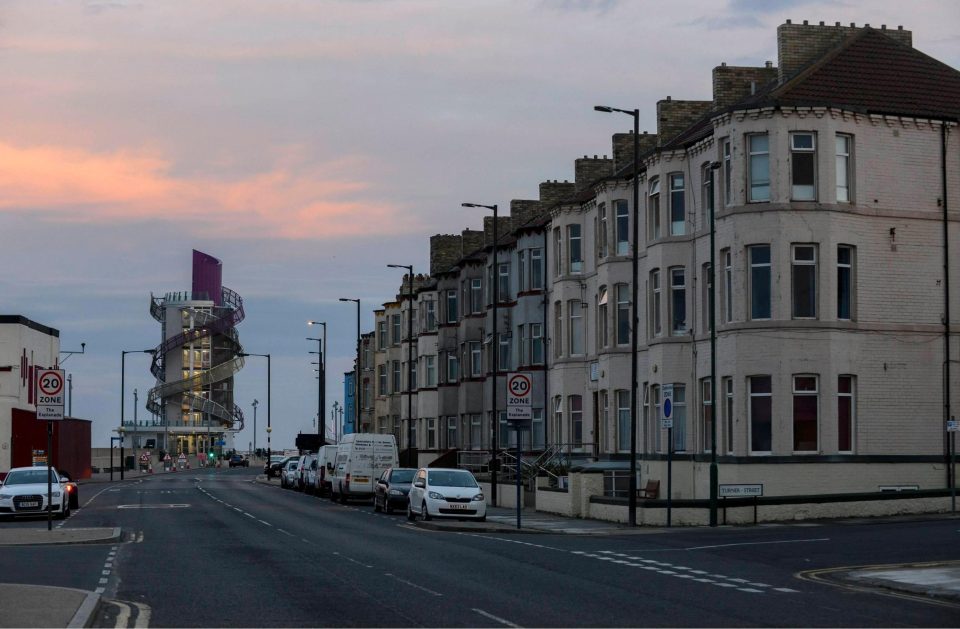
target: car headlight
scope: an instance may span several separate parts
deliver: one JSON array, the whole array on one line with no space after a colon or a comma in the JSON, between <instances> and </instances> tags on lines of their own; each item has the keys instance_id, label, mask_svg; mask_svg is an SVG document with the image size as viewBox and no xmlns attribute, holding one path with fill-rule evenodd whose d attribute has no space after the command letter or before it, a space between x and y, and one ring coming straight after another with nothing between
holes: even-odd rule
<instances>
[{"instance_id":1,"label":"car headlight","mask_svg":"<svg viewBox=\"0 0 960 629\"><path fill-rule=\"evenodd\" d=\"M395 489L391 489L388 491L389 495L397 496L401 496L405 494L400 490Z\"/></svg>"},{"instance_id":2,"label":"car headlight","mask_svg":"<svg viewBox=\"0 0 960 629\"><path fill-rule=\"evenodd\" d=\"M440 500L445 500L445 497L441 494L437 492L431 491L427 494L431 499Z\"/></svg>"},{"instance_id":3,"label":"car headlight","mask_svg":"<svg viewBox=\"0 0 960 629\"><path fill-rule=\"evenodd\" d=\"M484 495L481 493L479 493L472 498L473 501L483 501L484 499Z\"/></svg>"},{"instance_id":4,"label":"car headlight","mask_svg":"<svg viewBox=\"0 0 960 629\"><path fill-rule=\"evenodd\" d=\"M11 494L0 494L0 500L8 500L12 498L14 496Z\"/></svg>"},{"instance_id":5,"label":"car headlight","mask_svg":"<svg viewBox=\"0 0 960 629\"><path fill-rule=\"evenodd\" d=\"M58 491L53 491L52 493L52 497L59 498L60 496L60 492Z\"/></svg>"}]
</instances>

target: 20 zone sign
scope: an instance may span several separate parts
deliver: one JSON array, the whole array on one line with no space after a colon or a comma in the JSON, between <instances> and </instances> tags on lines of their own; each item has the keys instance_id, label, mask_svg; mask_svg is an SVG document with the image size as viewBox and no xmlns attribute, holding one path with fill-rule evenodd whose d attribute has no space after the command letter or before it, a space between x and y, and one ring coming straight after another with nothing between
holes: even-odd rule
<instances>
[{"instance_id":1,"label":"20 zone sign","mask_svg":"<svg viewBox=\"0 0 960 629\"><path fill-rule=\"evenodd\" d=\"M532 406L531 402L532 394L532 383L530 377L525 374L519 373L513 373L508 376L507 383L507 390L508 394L507 405L507 421L515 421L530 420L532 417Z\"/></svg>"},{"instance_id":2,"label":"20 zone sign","mask_svg":"<svg viewBox=\"0 0 960 629\"><path fill-rule=\"evenodd\" d=\"M39 369L37 373L37 397L36 404L38 420L63 420L64 402L64 374L63 370L47 369Z\"/></svg>"}]
</instances>

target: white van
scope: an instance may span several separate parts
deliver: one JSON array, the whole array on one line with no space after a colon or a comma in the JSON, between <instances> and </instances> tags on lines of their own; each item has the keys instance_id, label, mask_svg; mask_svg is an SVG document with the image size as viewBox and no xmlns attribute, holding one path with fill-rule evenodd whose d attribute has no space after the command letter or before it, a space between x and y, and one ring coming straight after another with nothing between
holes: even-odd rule
<instances>
[{"instance_id":1,"label":"white van","mask_svg":"<svg viewBox=\"0 0 960 629\"><path fill-rule=\"evenodd\" d=\"M395 439L392 434L353 433L345 435L338 447L333 473L330 478L331 486L331 498L344 503L350 498L371 499L374 494L376 481L385 469L398 466L398 453Z\"/></svg>"},{"instance_id":2,"label":"white van","mask_svg":"<svg viewBox=\"0 0 960 629\"><path fill-rule=\"evenodd\" d=\"M313 492L320 496L329 495L331 492L331 478L333 474L338 449L338 445L325 445L320 448L316 456L317 464L317 468L314 480Z\"/></svg>"}]
</instances>

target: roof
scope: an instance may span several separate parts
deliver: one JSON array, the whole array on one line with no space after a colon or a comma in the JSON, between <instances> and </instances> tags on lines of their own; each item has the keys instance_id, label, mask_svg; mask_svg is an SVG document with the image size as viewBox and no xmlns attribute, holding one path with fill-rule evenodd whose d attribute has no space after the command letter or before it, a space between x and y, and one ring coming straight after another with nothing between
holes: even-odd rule
<instances>
[{"instance_id":1,"label":"roof","mask_svg":"<svg viewBox=\"0 0 960 629\"><path fill-rule=\"evenodd\" d=\"M59 337L59 330L33 321L21 315L0 315L0 324L10 324L21 325L50 336Z\"/></svg>"}]
</instances>

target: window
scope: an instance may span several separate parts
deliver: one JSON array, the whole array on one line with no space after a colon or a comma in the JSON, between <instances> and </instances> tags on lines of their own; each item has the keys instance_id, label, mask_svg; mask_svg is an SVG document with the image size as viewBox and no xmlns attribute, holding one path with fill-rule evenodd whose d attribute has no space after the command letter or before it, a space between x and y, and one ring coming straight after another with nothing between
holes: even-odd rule
<instances>
[{"instance_id":1,"label":"window","mask_svg":"<svg viewBox=\"0 0 960 629\"><path fill-rule=\"evenodd\" d=\"M371 369L372 360L371 359L371 342L369 339L365 339L363 345L363 369L367 370Z\"/></svg>"},{"instance_id":2,"label":"window","mask_svg":"<svg viewBox=\"0 0 960 629\"><path fill-rule=\"evenodd\" d=\"M498 371L508 371L511 367L511 337L509 333L498 333L499 340L498 347Z\"/></svg>"},{"instance_id":3,"label":"window","mask_svg":"<svg viewBox=\"0 0 960 629\"><path fill-rule=\"evenodd\" d=\"M563 267L562 262L563 258L562 251L562 234L561 229L558 227L554 229L554 249L555 271L555 277L558 277L562 275Z\"/></svg>"},{"instance_id":4,"label":"window","mask_svg":"<svg viewBox=\"0 0 960 629\"><path fill-rule=\"evenodd\" d=\"M853 140L851 136L838 134L836 137L836 154L835 158L836 168L836 198L837 202L848 202L852 201L850 176L851 154L852 144Z\"/></svg>"},{"instance_id":5,"label":"window","mask_svg":"<svg viewBox=\"0 0 960 629\"><path fill-rule=\"evenodd\" d=\"M429 449L434 449L437 447L436 438L436 419L432 418L428 418L424 421L426 422L427 442L426 447Z\"/></svg>"},{"instance_id":6,"label":"window","mask_svg":"<svg viewBox=\"0 0 960 629\"><path fill-rule=\"evenodd\" d=\"M456 416L447 416L447 448L457 448L460 444L458 443L457 432L458 424Z\"/></svg>"},{"instance_id":7,"label":"window","mask_svg":"<svg viewBox=\"0 0 960 629\"><path fill-rule=\"evenodd\" d=\"M661 311L661 297L660 274L659 269L654 269L650 274L651 299L650 302L651 311L650 315L651 331L651 336L660 336L662 332Z\"/></svg>"},{"instance_id":8,"label":"window","mask_svg":"<svg viewBox=\"0 0 960 629\"><path fill-rule=\"evenodd\" d=\"M526 275L527 277L526 264L526 253L523 249L518 252L518 291L522 292L527 290Z\"/></svg>"},{"instance_id":9,"label":"window","mask_svg":"<svg viewBox=\"0 0 960 629\"><path fill-rule=\"evenodd\" d=\"M481 313L483 309L482 278L472 278L470 281L470 312L473 314Z\"/></svg>"},{"instance_id":10,"label":"window","mask_svg":"<svg viewBox=\"0 0 960 629\"><path fill-rule=\"evenodd\" d=\"M531 323L529 327L531 339L531 348L530 363L534 365L542 365L544 361L543 332L543 325L539 323Z\"/></svg>"},{"instance_id":11,"label":"window","mask_svg":"<svg viewBox=\"0 0 960 629\"><path fill-rule=\"evenodd\" d=\"M596 432L593 436L594 449L596 453L602 449L606 451L605 439L601 436L608 430L609 425L609 406L610 402L609 397L609 393L606 389L594 394L595 415L597 420L595 424Z\"/></svg>"},{"instance_id":12,"label":"window","mask_svg":"<svg viewBox=\"0 0 960 629\"><path fill-rule=\"evenodd\" d=\"M731 205L732 195L732 162L731 143L728 138L722 141L722 156L723 178L724 200L725 207Z\"/></svg>"},{"instance_id":13,"label":"window","mask_svg":"<svg viewBox=\"0 0 960 629\"><path fill-rule=\"evenodd\" d=\"M768 202L770 198L769 143L769 137L765 134L747 136L749 148L749 202Z\"/></svg>"},{"instance_id":14,"label":"window","mask_svg":"<svg viewBox=\"0 0 960 629\"><path fill-rule=\"evenodd\" d=\"M581 273L583 270L581 227L579 224L567 225L568 251L568 273Z\"/></svg>"},{"instance_id":15,"label":"window","mask_svg":"<svg viewBox=\"0 0 960 629\"><path fill-rule=\"evenodd\" d=\"M544 408L532 408L531 431L531 441L530 448L536 450L541 450L545 448L546 444L544 418Z\"/></svg>"},{"instance_id":16,"label":"window","mask_svg":"<svg viewBox=\"0 0 960 629\"><path fill-rule=\"evenodd\" d=\"M386 321L380 321L377 324L378 350L384 350L387 344Z\"/></svg>"},{"instance_id":17,"label":"window","mask_svg":"<svg viewBox=\"0 0 960 629\"><path fill-rule=\"evenodd\" d=\"M683 173L675 173L669 175L670 211L670 234L675 236L685 234L685 182Z\"/></svg>"},{"instance_id":18,"label":"window","mask_svg":"<svg viewBox=\"0 0 960 629\"><path fill-rule=\"evenodd\" d=\"M750 311L752 320L771 319L771 261L769 245L755 245L748 247L750 263Z\"/></svg>"},{"instance_id":19,"label":"window","mask_svg":"<svg viewBox=\"0 0 960 629\"><path fill-rule=\"evenodd\" d=\"M408 389L412 391L418 388L418 367L416 357L409 362L408 366L409 370L408 377Z\"/></svg>"},{"instance_id":20,"label":"window","mask_svg":"<svg viewBox=\"0 0 960 629\"><path fill-rule=\"evenodd\" d=\"M425 374L425 379L424 386L428 387L432 387L436 386L436 373L435 356L427 356L424 358Z\"/></svg>"},{"instance_id":21,"label":"window","mask_svg":"<svg viewBox=\"0 0 960 629\"><path fill-rule=\"evenodd\" d=\"M617 417L617 450L621 452L628 452L630 449L630 432L631 422L630 399L630 391L626 390L617 390L615 393L615 398Z\"/></svg>"},{"instance_id":22,"label":"window","mask_svg":"<svg viewBox=\"0 0 960 629\"><path fill-rule=\"evenodd\" d=\"M675 384L673 396L673 447L675 452L682 452L686 450L686 435L687 421L685 390L685 385L681 384Z\"/></svg>"},{"instance_id":23,"label":"window","mask_svg":"<svg viewBox=\"0 0 960 629\"><path fill-rule=\"evenodd\" d=\"M663 431L660 427L661 413L661 387L658 385L651 385L650 390L652 416L651 420L653 428L652 432L655 434L655 441L654 446L657 452L662 452L661 435Z\"/></svg>"},{"instance_id":24,"label":"window","mask_svg":"<svg viewBox=\"0 0 960 629\"><path fill-rule=\"evenodd\" d=\"M615 200L613 204L615 215L616 227L616 255L627 255L629 251L629 224L628 205L626 200Z\"/></svg>"},{"instance_id":25,"label":"window","mask_svg":"<svg viewBox=\"0 0 960 629\"><path fill-rule=\"evenodd\" d=\"M709 228L710 209L712 208L714 198L712 191L713 182L711 166L710 162L705 162L701 167L701 191L702 195L701 202L701 228Z\"/></svg>"},{"instance_id":26,"label":"window","mask_svg":"<svg viewBox=\"0 0 960 629\"><path fill-rule=\"evenodd\" d=\"M563 409L562 396L555 396L554 401L554 438L559 444L562 434Z\"/></svg>"},{"instance_id":27,"label":"window","mask_svg":"<svg viewBox=\"0 0 960 629\"><path fill-rule=\"evenodd\" d=\"M714 416L712 388L712 382L710 378L703 378L701 381L701 418L703 433L703 452L712 452L713 448L713 426Z\"/></svg>"},{"instance_id":28,"label":"window","mask_svg":"<svg viewBox=\"0 0 960 629\"><path fill-rule=\"evenodd\" d=\"M510 429L511 425L507 422L505 410L498 412L499 420L497 424L499 431L499 443L502 448L516 448L516 431Z\"/></svg>"},{"instance_id":29,"label":"window","mask_svg":"<svg viewBox=\"0 0 960 629\"><path fill-rule=\"evenodd\" d=\"M530 250L530 290L538 290L543 288L543 273L542 250L543 249L537 248Z\"/></svg>"},{"instance_id":30,"label":"window","mask_svg":"<svg viewBox=\"0 0 960 629\"><path fill-rule=\"evenodd\" d=\"M608 222L607 217L607 209L605 203L599 203L597 211L598 215L596 239L597 241L597 255L598 259L606 258L608 254L607 247Z\"/></svg>"},{"instance_id":31,"label":"window","mask_svg":"<svg viewBox=\"0 0 960 629\"><path fill-rule=\"evenodd\" d=\"M772 444L772 378L768 376L753 376L748 378L750 403L749 409L750 415L750 449L752 453L770 453Z\"/></svg>"},{"instance_id":32,"label":"window","mask_svg":"<svg viewBox=\"0 0 960 629\"><path fill-rule=\"evenodd\" d=\"M392 361L392 393L399 393L401 390L401 365L400 361Z\"/></svg>"},{"instance_id":33,"label":"window","mask_svg":"<svg viewBox=\"0 0 960 629\"><path fill-rule=\"evenodd\" d=\"M701 329L709 331L712 329L711 314L714 310L712 301L715 296L711 290L712 285L712 281L711 267L710 263L703 264L701 273L702 279L701 284L703 288L702 305L703 303L702 324Z\"/></svg>"},{"instance_id":34,"label":"window","mask_svg":"<svg viewBox=\"0 0 960 629\"><path fill-rule=\"evenodd\" d=\"M482 360L481 343L477 341L468 343L471 369L471 377L477 377L482 376Z\"/></svg>"},{"instance_id":35,"label":"window","mask_svg":"<svg viewBox=\"0 0 960 629\"><path fill-rule=\"evenodd\" d=\"M377 395L384 396L388 394L387 385L387 369L386 365L377 365L378 383L378 388Z\"/></svg>"},{"instance_id":36,"label":"window","mask_svg":"<svg viewBox=\"0 0 960 629\"><path fill-rule=\"evenodd\" d=\"M471 439L470 447L471 449L478 450L482 448L482 431L481 416L478 414L470 414L470 441Z\"/></svg>"},{"instance_id":37,"label":"window","mask_svg":"<svg viewBox=\"0 0 960 629\"><path fill-rule=\"evenodd\" d=\"M685 280L685 270L682 268L672 268L670 271L670 287L671 299L670 303L671 315L671 333L674 335L682 335L686 333L686 303Z\"/></svg>"},{"instance_id":38,"label":"window","mask_svg":"<svg viewBox=\"0 0 960 629\"><path fill-rule=\"evenodd\" d=\"M725 428L724 432L726 443L726 450L728 454L732 454L734 449L733 444L734 405L733 392L733 381L731 377L722 378L723 410L724 414Z\"/></svg>"},{"instance_id":39,"label":"window","mask_svg":"<svg viewBox=\"0 0 960 629\"><path fill-rule=\"evenodd\" d=\"M391 331L392 335L391 340L393 345L398 345L401 341L401 314L395 314L391 316Z\"/></svg>"},{"instance_id":40,"label":"window","mask_svg":"<svg viewBox=\"0 0 960 629\"><path fill-rule=\"evenodd\" d=\"M838 380L838 452L853 452L854 389L854 377L850 375L839 375Z\"/></svg>"},{"instance_id":41,"label":"window","mask_svg":"<svg viewBox=\"0 0 960 629\"><path fill-rule=\"evenodd\" d=\"M499 270L498 275L498 297L500 302L509 301L511 296L510 285L510 263L498 263Z\"/></svg>"},{"instance_id":42,"label":"window","mask_svg":"<svg viewBox=\"0 0 960 629\"><path fill-rule=\"evenodd\" d=\"M362 399L361 408L366 409L371 408L371 383L369 378L364 378L363 382L362 391Z\"/></svg>"},{"instance_id":43,"label":"window","mask_svg":"<svg viewBox=\"0 0 960 629\"><path fill-rule=\"evenodd\" d=\"M817 314L816 301L816 286L817 266L816 245L792 245L792 299L793 303L792 312L793 318L816 318Z\"/></svg>"},{"instance_id":44,"label":"window","mask_svg":"<svg viewBox=\"0 0 960 629\"><path fill-rule=\"evenodd\" d=\"M721 322L728 323L733 320L732 309L732 298L733 294L732 277L732 257L731 250L728 248L721 251L721 258L723 265L723 270L724 274L723 281L722 307Z\"/></svg>"},{"instance_id":45,"label":"window","mask_svg":"<svg viewBox=\"0 0 960 629\"><path fill-rule=\"evenodd\" d=\"M854 248L846 245L840 245L837 249L837 318L841 320L852 320L853 316L853 274Z\"/></svg>"},{"instance_id":46,"label":"window","mask_svg":"<svg viewBox=\"0 0 960 629\"><path fill-rule=\"evenodd\" d=\"M792 199L799 201L809 201L816 200L816 136L812 133L792 133L790 137L791 143L791 165Z\"/></svg>"},{"instance_id":47,"label":"window","mask_svg":"<svg viewBox=\"0 0 960 629\"><path fill-rule=\"evenodd\" d=\"M606 286L600 286L597 301L597 349L607 347L608 341L608 296Z\"/></svg>"},{"instance_id":48,"label":"window","mask_svg":"<svg viewBox=\"0 0 960 629\"><path fill-rule=\"evenodd\" d=\"M455 383L459 378L459 369L458 358L455 352L449 352L447 355L447 383Z\"/></svg>"},{"instance_id":49,"label":"window","mask_svg":"<svg viewBox=\"0 0 960 629\"><path fill-rule=\"evenodd\" d=\"M554 331L553 338L554 354L555 358L562 356L563 343L562 326L562 307L561 302L558 301L554 303Z\"/></svg>"},{"instance_id":50,"label":"window","mask_svg":"<svg viewBox=\"0 0 960 629\"><path fill-rule=\"evenodd\" d=\"M571 445L574 447L583 447L583 424L582 401L582 396L578 395L570 395L568 400L571 424Z\"/></svg>"},{"instance_id":51,"label":"window","mask_svg":"<svg viewBox=\"0 0 960 629\"><path fill-rule=\"evenodd\" d=\"M817 452L818 444L818 378L814 375L793 376L793 450L797 452Z\"/></svg>"},{"instance_id":52,"label":"window","mask_svg":"<svg viewBox=\"0 0 960 629\"><path fill-rule=\"evenodd\" d=\"M660 238L660 183L659 178L655 178L649 183L648 200L648 240L655 240Z\"/></svg>"},{"instance_id":53,"label":"window","mask_svg":"<svg viewBox=\"0 0 960 629\"><path fill-rule=\"evenodd\" d=\"M617 345L626 345L631 343L631 326L632 328L629 288L627 284L618 284L615 286L616 294L616 341Z\"/></svg>"},{"instance_id":54,"label":"window","mask_svg":"<svg viewBox=\"0 0 960 629\"><path fill-rule=\"evenodd\" d=\"M436 306L436 302L432 300L424 302L426 322L425 320L425 330L428 332L436 331L437 327Z\"/></svg>"},{"instance_id":55,"label":"window","mask_svg":"<svg viewBox=\"0 0 960 629\"><path fill-rule=\"evenodd\" d=\"M417 433L418 423L419 423L417 418L407 419L409 432L408 435L409 442L412 443L414 448L418 447Z\"/></svg>"},{"instance_id":56,"label":"window","mask_svg":"<svg viewBox=\"0 0 960 629\"><path fill-rule=\"evenodd\" d=\"M446 290L446 323L455 323L458 319L457 291L454 289Z\"/></svg>"},{"instance_id":57,"label":"window","mask_svg":"<svg viewBox=\"0 0 960 629\"><path fill-rule=\"evenodd\" d=\"M568 305L569 327L569 355L584 355L584 322L582 302L578 300L571 300Z\"/></svg>"},{"instance_id":58,"label":"window","mask_svg":"<svg viewBox=\"0 0 960 629\"><path fill-rule=\"evenodd\" d=\"M519 324L517 327L517 333L519 340L518 367L522 367L530 364L530 339L528 335L528 328L523 324Z\"/></svg>"}]
</instances>

